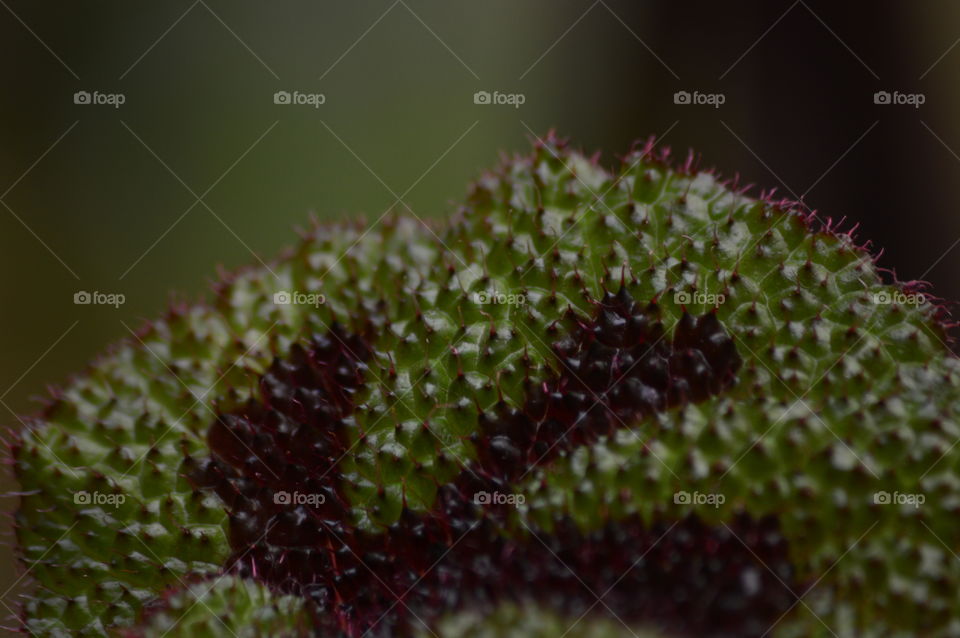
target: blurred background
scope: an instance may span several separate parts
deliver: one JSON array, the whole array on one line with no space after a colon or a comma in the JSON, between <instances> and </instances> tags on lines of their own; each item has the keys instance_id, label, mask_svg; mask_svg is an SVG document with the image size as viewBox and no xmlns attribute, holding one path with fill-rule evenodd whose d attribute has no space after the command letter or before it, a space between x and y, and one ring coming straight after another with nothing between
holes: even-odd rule
<instances>
[{"instance_id":1,"label":"blurred background","mask_svg":"<svg viewBox=\"0 0 960 638\"><path fill-rule=\"evenodd\" d=\"M321 219L379 218L386 210L406 204L423 220L447 217L479 171L494 164L500 151L527 151L532 137L554 128L586 151L600 151L609 165L637 139L655 135L682 154L694 147L708 166L804 201L824 217L843 218L885 251L880 262L905 280L928 279L939 296L960 299L960 188L960 89L960 3L830 2L816 0L729 2L635 2L615 0L280 2L204 0L151 3L0 0L0 66L6 86L0 102L0 336L0 422L18 428L17 416L35 412L47 385L61 382L130 327L161 313L173 292L188 299L203 296L219 265L229 268L270 259L291 242L312 211ZM23 583L8 547L0 557L0 598L10 604ZM78 291L123 294L122 307L73 304ZM17 504L13 495L3 499L8 512Z\"/></svg>"}]
</instances>

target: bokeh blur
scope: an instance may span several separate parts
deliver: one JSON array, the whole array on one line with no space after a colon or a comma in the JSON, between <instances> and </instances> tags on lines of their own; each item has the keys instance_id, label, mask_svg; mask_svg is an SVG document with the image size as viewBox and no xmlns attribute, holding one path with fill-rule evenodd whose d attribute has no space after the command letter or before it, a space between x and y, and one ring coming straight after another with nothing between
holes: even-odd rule
<instances>
[{"instance_id":1,"label":"bokeh blur","mask_svg":"<svg viewBox=\"0 0 960 638\"><path fill-rule=\"evenodd\" d=\"M18 417L35 412L48 384L62 383L105 346L163 310L173 292L188 300L203 296L219 265L229 268L269 259L291 242L312 211L323 220L365 218L372 224L391 208L437 222L454 210L469 182L503 152L526 151L532 138L553 129L610 164L637 139L655 135L682 154L694 147L706 165L805 202L823 217L842 218L885 252L880 262L905 280L928 279L939 296L960 299L960 188L960 91L960 6L955 2L764 0L728 3L608 0L277 2L205 0L148 3L0 0L0 63L6 87L0 100L0 254L3 270L0 324L0 420L19 428ZM0 597L11 607L23 583L9 547L0 557ZM123 294L120 307L74 304L78 291ZM17 504L13 494L3 501L8 512Z\"/></svg>"}]
</instances>

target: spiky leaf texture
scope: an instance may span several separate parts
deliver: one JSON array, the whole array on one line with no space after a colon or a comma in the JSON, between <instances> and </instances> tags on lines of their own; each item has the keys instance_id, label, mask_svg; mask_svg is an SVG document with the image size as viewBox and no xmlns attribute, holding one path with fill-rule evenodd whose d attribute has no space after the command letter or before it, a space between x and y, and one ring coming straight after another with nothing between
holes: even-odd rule
<instances>
[{"instance_id":1,"label":"spiky leaf texture","mask_svg":"<svg viewBox=\"0 0 960 638\"><path fill-rule=\"evenodd\" d=\"M124 638L142 638L164 635L174 638L210 638L231 636L235 638L255 638L265 636L285 637L305 635L310 625L301 600L291 596L275 596L269 589L255 582L228 575L208 582L195 582L169 591L144 607L135 627L121 631Z\"/></svg>"},{"instance_id":2,"label":"spiky leaf texture","mask_svg":"<svg viewBox=\"0 0 960 638\"><path fill-rule=\"evenodd\" d=\"M380 635L454 626L456 618L489 612L489 632L529 608L530 636L568 615L613 636L624 626L603 610L667 635L773 635L946 636L960 632L957 491L960 366L948 347L942 308L930 303L884 303L886 294L919 292L915 286L885 283L869 251L791 202L755 197L688 162L676 168L650 144L637 147L612 172L551 136L478 180L458 216L440 234L401 217L373 227L318 227L268 268L243 269L218 283L213 305L178 306L102 357L55 395L14 446L17 473L25 494L16 518L19 545L36 586L23 611L25 627L37 635L104 635L116 626L182 631L173 610L207 598L196 579L212 584L216 604L192 606L185 622L218 635L222 614L256 615L297 625L305 612L318 634ZM494 488L523 502L519 507L486 507L470 501L478 487ZM275 496L283 490L325 493L323 506L284 508ZM274 303L280 291L325 295L322 304ZM628 573L633 593L611 589ZM144 613L164 601L177 601L161 613ZM610 587L610 604L591 604ZM275 606L293 596L305 606Z\"/></svg>"},{"instance_id":3,"label":"spiky leaf texture","mask_svg":"<svg viewBox=\"0 0 960 638\"><path fill-rule=\"evenodd\" d=\"M552 614L533 605L521 606L506 604L495 609L490 613L466 612L445 617L438 624L435 630L438 636L453 638L457 636L464 638L553 638L566 635L570 638L661 638L656 634L623 626L615 620L587 618L579 619ZM422 627L418 638L425 638L431 634Z\"/></svg>"}]
</instances>

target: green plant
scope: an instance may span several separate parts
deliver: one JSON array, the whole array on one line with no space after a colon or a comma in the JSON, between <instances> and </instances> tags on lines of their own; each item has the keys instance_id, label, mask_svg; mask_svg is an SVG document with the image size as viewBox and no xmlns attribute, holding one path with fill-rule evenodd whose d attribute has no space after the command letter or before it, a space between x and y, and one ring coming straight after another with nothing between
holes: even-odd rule
<instances>
[{"instance_id":1,"label":"green plant","mask_svg":"<svg viewBox=\"0 0 960 638\"><path fill-rule=\"evenodd\" d=\"M103 635L115 628L137 633L229 635L256 621L266 633L385 635L458 627L458 617L496 608L490 627L520 615L569 624L585 613L579 631L617 634L627 625L670 635L775 635L948 636L957 629L960 521L955 515L960 364L949 348L945 312L912 284L885 284L869 250L792 202L755 197L688 162L674 169L652 143L635 148L614 173L551 136L477 180L461 212L441 234L399 217L370 230L351 226L316 227L291 253L264 268L242 269L217 285L213 305L178 306L102 357L57 393L15 446L16 470L25 494L17 515L17 539L37 589L23 609L26 629L40 635Z\"/></svg>"}]
</instances>

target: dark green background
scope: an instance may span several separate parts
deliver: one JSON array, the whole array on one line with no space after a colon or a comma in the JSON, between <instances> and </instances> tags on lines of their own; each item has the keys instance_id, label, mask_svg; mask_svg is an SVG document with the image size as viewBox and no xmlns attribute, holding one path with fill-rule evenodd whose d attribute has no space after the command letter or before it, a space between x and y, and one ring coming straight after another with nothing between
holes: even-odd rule
<instances>
[{"instance_id":1,"label":"dark green background","mask_svg":"<svg viewBox=\"0 0 960 638\"><path fill-rule=\"evenodd\" d=\"M639 138L667 133L665 142L681 152L692 146L725 174L801 196L824 215L861 223L861 234L887 250L880 265L896 267L902 279L926 278L947 298L960 298L960 249L948 251L960 235L958 80L960 60L960 4L945 2L567 2L562 0L405 2L31 2L6 0L0 10L0 65L6 85L0 100L0 194L0 257L3 266L0 376L1 422L18 428L14 414L31 414L47 384L62 383L108 344L163 310L172 291L189 300L204 294L219 265L230 268L270 258L295 239L294 226L305 225L311 210L321 219L378 218L401 196L418 217L439 220L454 211L472 179L502 152L526 151L532 134L555 128L587 151L602 150L608 163ZM73 305L76 290L124 293L128 302L120 309ZM327 102L319 109L273 104L275 90L324 93ZM727 102L720 108L674 105L674 91L723 92ZM875 90L925 94L921 109L873 104ZM122 108L73 104L75 90L125 94ZM525 94L522 107L474 105L476 90ZM0 592L19 577L7 550ZM11 607L23 581L3 598ZM203 202L179 219L214 182Z\"/></svg>"}]
</instances>

